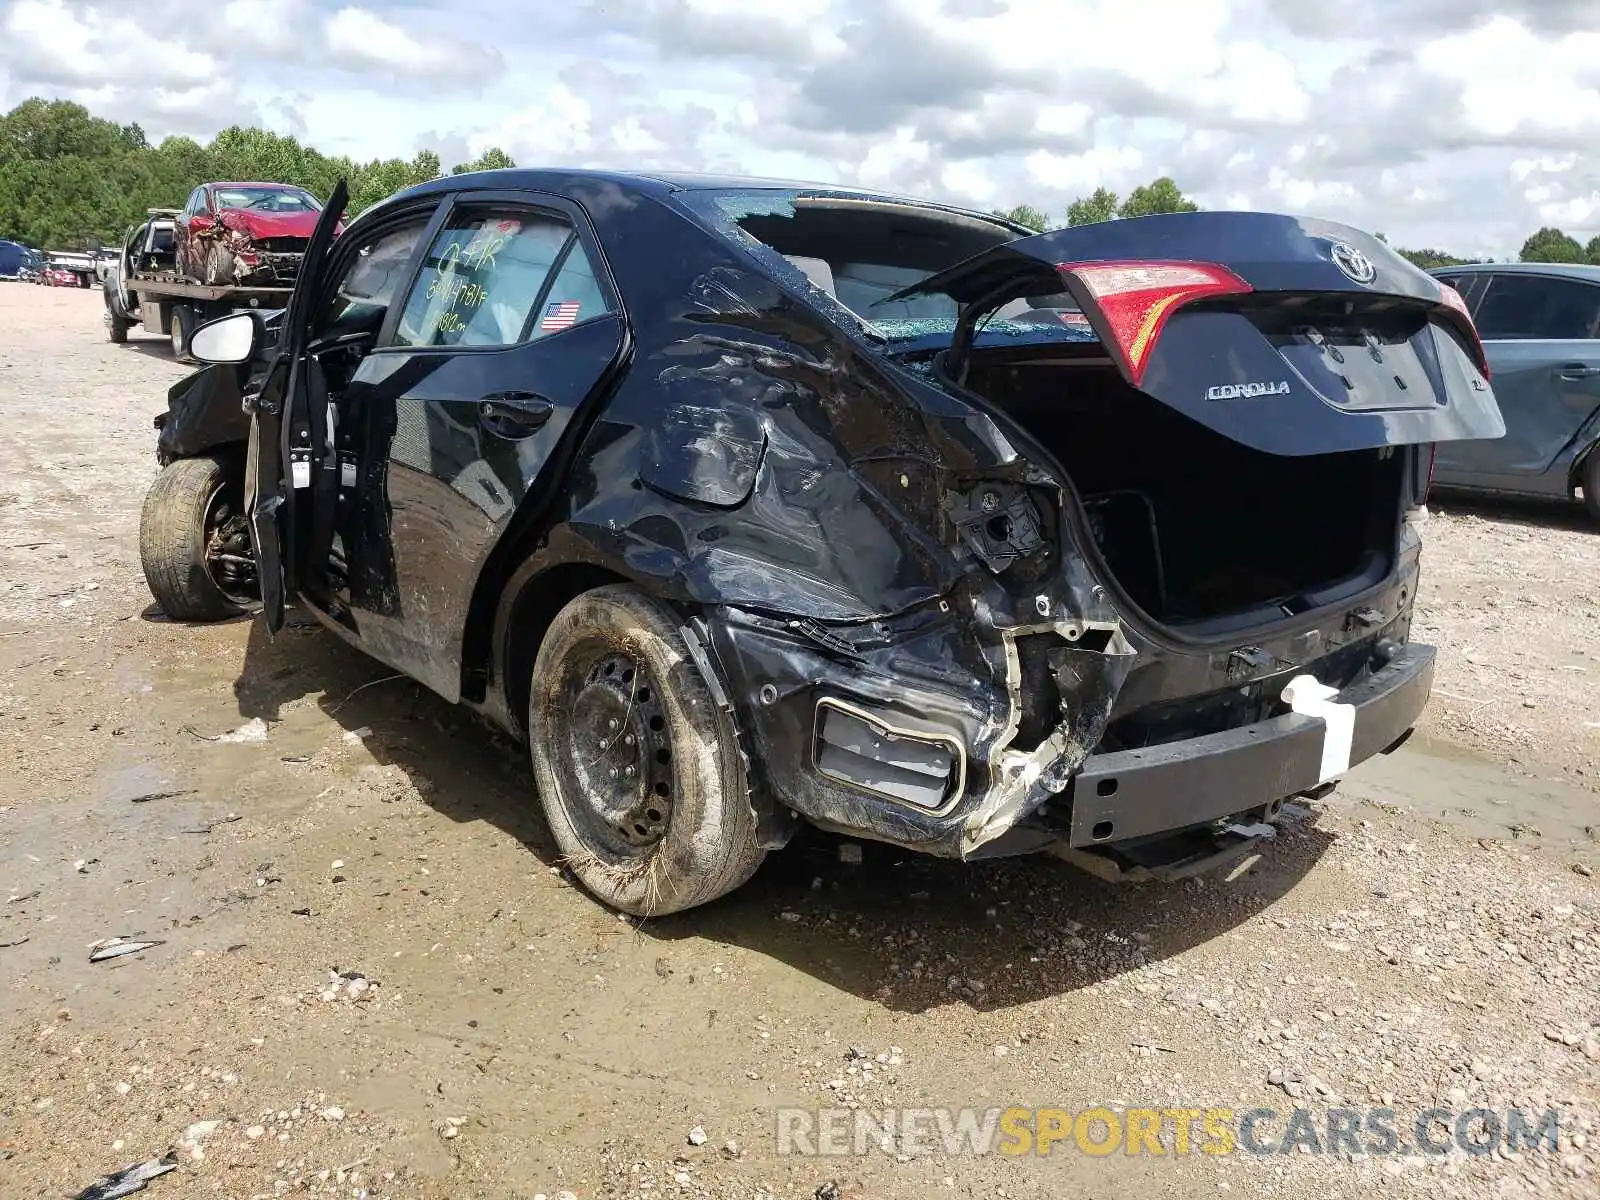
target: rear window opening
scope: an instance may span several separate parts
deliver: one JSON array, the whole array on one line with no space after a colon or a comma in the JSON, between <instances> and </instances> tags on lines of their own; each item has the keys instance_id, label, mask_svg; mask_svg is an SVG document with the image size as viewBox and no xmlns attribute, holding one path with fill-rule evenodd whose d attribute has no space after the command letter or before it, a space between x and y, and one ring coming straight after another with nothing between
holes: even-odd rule
<instances>
[{"instance_id":1,"label":"rear window opening","mask_svg":"<svg viewBox=\"0 0 1600 1200\"><path fill-rule=\"evenodd\" d=\"M1087 525L1117 585L1149 618L1191 636L1211 636L1316 609L1381 582L1394 566L1405 477L1406 451L1387 448L1305 456L1266 454L1222 436L1127 384L1111 363L1084 355L1018 362L1013 354L973 354L965 385L1026 427L1062 465L1082 500Z\"/></svg>"},{"instance_id":2,"label":"rear window opening","mask_svg":"<svg viewBox=\"0 0 1600 1200\"><path fill-rule=\"evenodd\" d=\"M956 301L944 295L920 295L884 302L888 296L1020 235L1002 224L936 207L848 196L761 189L745 191L709 191L684 193L682 202L725 235L745 242L747 250L765 248L803 276L806 281L869 328L901 321L945 321L952 330L958 313Z\"/></svg>"}]
</instances>

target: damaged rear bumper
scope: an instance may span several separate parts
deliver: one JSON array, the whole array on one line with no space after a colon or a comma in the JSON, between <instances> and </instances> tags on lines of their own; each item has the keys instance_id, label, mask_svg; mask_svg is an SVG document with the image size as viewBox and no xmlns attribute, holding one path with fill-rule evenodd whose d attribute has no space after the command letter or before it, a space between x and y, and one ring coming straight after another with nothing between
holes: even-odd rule
<instances>
[{"instance_id":1,"label":"damaged rear bumper","mask_svg":"<svg viewBox=\"0 0 1600 1200\"><path fill-rule=\"evenodd\" d=\"M945 608L914 619L869 624L850 631L723 608L708 624L708 645L731 686L756 788L789 812L823 828L951 858L970 859L1050 850L1073 856L1218 824L1317 788L1326 780L1327 719L1292 710L1249 725L1138 750L1094 754L1133 657L1118 630L1051 622L1005 630L980 644L970 622ZM1421 711L1432 683L1433 649L1393 645L1386 661L1333 698L1337 723L1354 715L1347 767L1400 741ZM1018 693L1043 671L1060 706L1047 727L1029 718Z\"/></svg>"},{"instance_id":2,"label":"damaged rear bumper","mask_svg":"<svg viewBox=\"0 0 1600 1200\"><path fill-rule=\"evenodd\" d=\"M1090 755L1073 782L1065 842L1073 849L1118 842L1187 828L1263 808L1286 797L1311 792L1332 778L1325 775L1324 751L1329 739L1340 736L1324 716L1292 713L1226 731L1144 749ZM1410 730L1425 705L1431 688L1435 658L1434 647L1416 643L1400 648L1388 664L1332 700L1353 710L1350 747L1337 773L1393 746Z\"/></svg>"}]
</instances>

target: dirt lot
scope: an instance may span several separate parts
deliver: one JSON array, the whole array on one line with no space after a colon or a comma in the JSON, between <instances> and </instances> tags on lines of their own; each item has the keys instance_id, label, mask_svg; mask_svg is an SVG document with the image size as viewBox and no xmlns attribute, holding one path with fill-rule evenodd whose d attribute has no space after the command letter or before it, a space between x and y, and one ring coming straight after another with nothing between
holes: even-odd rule
<instances>
[{"instance_id":1,"label":"dirt lot","mask_svg":"<svg viewBox=\"0 0 1600 1200\"><path fill-rule=\"evenodd\" d=\"M176 1146L179 1168L148 1185L156 1197L755 1197L1369 1195L1596 1196L1600 1153L1600 667L1600 535L1563 512L1445 506L1430 521L1418 636L1443 648L1437 694L1422 734L1396 755L1362 767L1236 878L1117 890L1045 861L961 867L867 846L860 866L820 836L773 857L751 885L709 909L640 925L606 914L559 873L520 753L416 686L305 625L269 644L251 622L183 628L152 614L136 557L137 504L153 471L151 420L181 369L156 337L107 344L98 293L0 284L0 965L0 1197L56 1197ZM1177 1153L1089 1155L1067 1140L1048 1155L978 1157L912 1145L824 1159L777 1153L776 1109L852 1107L1272 1108L1262 1141L1283 1135L1292 1108L1393 1107L1403 1143L1422 1109L1560 1110L1560 1145L1515 1154ZM91 965L89 946L114 934L160 941L140 953ZM375 981L360 999L332 995L330 971Z\"/></svg>"}]
</instances>

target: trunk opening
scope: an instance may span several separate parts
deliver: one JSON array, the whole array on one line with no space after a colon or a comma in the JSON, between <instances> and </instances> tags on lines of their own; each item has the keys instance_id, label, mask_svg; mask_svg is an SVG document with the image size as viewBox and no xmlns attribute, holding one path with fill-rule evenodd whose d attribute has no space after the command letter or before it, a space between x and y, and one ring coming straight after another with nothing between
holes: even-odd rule
<instances>
[{"instance_id":1,"label":"trunk opening","mask_svg":"<svg viewBox=\"0 0 1600 1200\"><path fill-rule=\"evenodd\" d=\"M965 386L1017 420L1057 458L1080 495L1089 527L1117 584L1152 620L1192 637L1218 636L1324 607L1381 582L1394 567L1408 452L1403 446L1298 457L1267 454L1226 438L1129 385L1110 362L1066 358L1001 361L980 351L973 356ZM1270 395L1253 402L1271 405Z\"/></svg>"}]
</instances>

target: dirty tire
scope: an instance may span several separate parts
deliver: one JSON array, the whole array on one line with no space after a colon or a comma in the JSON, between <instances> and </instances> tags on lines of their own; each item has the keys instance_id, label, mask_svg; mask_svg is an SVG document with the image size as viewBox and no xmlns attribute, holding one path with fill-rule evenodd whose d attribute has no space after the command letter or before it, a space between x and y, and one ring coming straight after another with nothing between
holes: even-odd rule
<instances>
[{"instance_id":1,"label":"dirty tire","mask_svg":"<svg viewBox=\"0 0 1600 1200\"><path fill-rule=\"evenodd\" d=\"M108 315L107 324L108 337L110 342L118 344L127 343L130 324L113 313Z\"/></svg>"},{"instance_id":2,"label":"dirty tire","mask_svg":"<svg viewBox=\"0 0 1600 1200\"><path fill-rule=\"evenodd\" d=\"M568 867L590 893L613 908L638 916L656 916L695 907L729 893L750 878L765 857L751 804L744 760L731 718L717 706L700 668L688 656L674 614L629 585L611 585L579 595L558 613L542 642L533 668L529 707L530 754L544 813ZM590 765L577 757L594 740L582 723L583 694L600 672L592 665L606 656L621 656L635 667L635 692L645 691L640 707L653 706L649 727L659 746L654 762L670 761L656 787L671 788L665 827L654 844L620 850L595 832L599 809L580 782ZM633 714L634 694L628 695L626 714Z\"/></svg>"},{"instance_id":3,"label":"dirty tire","mask_svg":"<svg viewBox=\"0 0 1600 1200\"><path fill-rule=\"evenodd\" d=\"M1589 451L1581 479L1583 489L1585 506L1590 517L1594 521L1600 524L1600 443Z\"/></svg>"},{"instance_id":4,"label":"dirty tire","mask_svg":"<svg viewBox=\"0 0 1600 1200\"><path fill-rule=\"evenodd\" d=\"M204 282L210 285L218 285L232 282L235 262L232 252L214 243L207 249L204 261Z\"/></svg>"},{"instance_id":5,"label":"dirty tire","mask_svg":"<svg viewBox=\"0 0 1600 1200\"><path fill-rule=\"evenodd\" d=\"M242 473L237 466L215 456L175 459L161 471L145 496L140 519L140 562L151 593L163 612L174 621L214 622L239 614L242 610L219 589L206 567L206 518L213 497L221 489L232 489L242 498Z\"/></svg>"},{"instance_id":6,"label":"dirty tire","mask_svg":"<svg viewBox=\"0 0 1600 1200\"><path fill-rule=\"evenodd\" d=\"M189 343L193 332L194 324L192 313L186 306L179 304L172 307L169 322L169 332L173 355L179 362L190 363L194 361L189 352Z\"/></svg>"}]
</instances>

